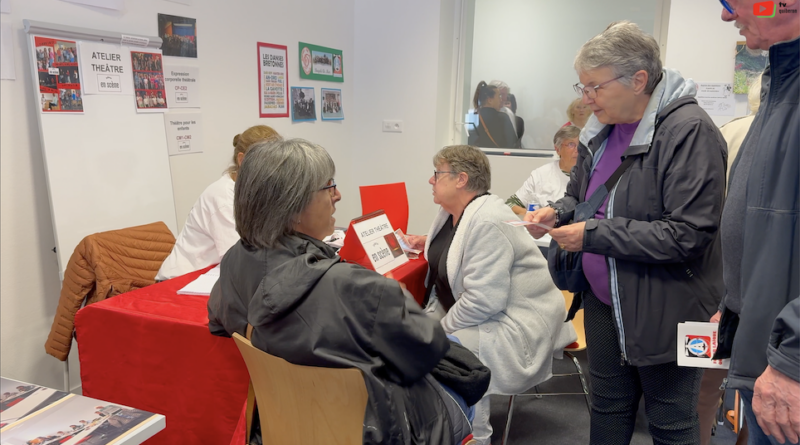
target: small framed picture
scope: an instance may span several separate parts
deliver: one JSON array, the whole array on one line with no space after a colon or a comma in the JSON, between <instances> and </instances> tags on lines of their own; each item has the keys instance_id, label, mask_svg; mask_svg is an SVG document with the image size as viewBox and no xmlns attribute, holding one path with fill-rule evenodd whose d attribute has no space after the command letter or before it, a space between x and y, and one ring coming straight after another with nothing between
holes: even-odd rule
<instances>
[{"instance_id":1,"label":"small framed picture","mask_svg":"<svg viewBox=\"0 0 800 445\"><path fill-rule=\"evenodd\" d=\"M292 121L316 121L317 119L316 113L315 90L313 87L291 87L292 113Z\"/></svg>"},{"instance_id":2,"label":"small framed picture","mask_svg":"<svg viewBox=\"0 0 800 445\"><path fill-rule=\"evenodd\" d=\"M340 120L344 119L342 104L341 89L335 89L321 88L321 114L322 120Z\"/></svg>"}]
</instances>

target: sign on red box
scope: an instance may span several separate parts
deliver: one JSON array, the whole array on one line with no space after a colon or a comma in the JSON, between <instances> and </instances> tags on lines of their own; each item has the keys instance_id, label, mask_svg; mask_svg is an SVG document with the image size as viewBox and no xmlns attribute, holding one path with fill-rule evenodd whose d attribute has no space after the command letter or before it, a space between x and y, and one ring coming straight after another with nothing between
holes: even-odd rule
<instances>
[{"instance_id":1,"label":"sign on red box","mask_svg":"<svg viewBox=\"0 0 800 445\"><path fill-rule=\"evenodd\" d=\"M338 254L343 258L348 261L357 263L374 270L381 274L385 274L408 262L408 258L403 250L391 224L383 210L379 210L351 221L345 237L344 245Z\"/></svg>"}]
</instances>

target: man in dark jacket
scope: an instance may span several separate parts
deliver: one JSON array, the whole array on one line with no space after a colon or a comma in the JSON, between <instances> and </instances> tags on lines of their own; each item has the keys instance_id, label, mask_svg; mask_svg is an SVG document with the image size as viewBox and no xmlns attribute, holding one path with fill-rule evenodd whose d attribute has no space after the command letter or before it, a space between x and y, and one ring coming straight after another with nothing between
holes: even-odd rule
<instances>
[{"instance_id":1,"label":"man in dark jacket","mask_svg":"<svg viewBox=\"0 0 800 445\"><path fill-rule=\"evenodd\" d=\"M721 306L720 335L720 356L732 352L727 388L739 389L745 401L745 413L751 436L750 443L797 443L800 435L800 176L797 171L800 164L800 111L797 106L800 95L800 17L797 0L788 1L788 6L768 6L777 10L773 17L757 17L756 13L767 6L755 4L753 0L723 0L722 20L735 23L745 37L749 48L769 50L769 63L762 80L761 106L733 164L721 228L723 246L726 295Z\"/></svg>"}]
</instances>

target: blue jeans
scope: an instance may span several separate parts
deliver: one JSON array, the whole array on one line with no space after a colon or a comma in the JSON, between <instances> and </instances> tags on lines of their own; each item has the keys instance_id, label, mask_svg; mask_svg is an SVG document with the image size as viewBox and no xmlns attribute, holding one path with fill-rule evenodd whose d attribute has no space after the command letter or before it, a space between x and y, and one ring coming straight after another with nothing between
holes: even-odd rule
<instances>
[{"instance_id":1,"label":"blue jeans","mask_svg":"<svg viewBox=\"0 0 800 445\"><path fill-rule=\"evenodd\" d=\"M744 401L745 409L745 418L747 423L749 436L748 441L748 445L778 445L779 443L774 437L766 435L758 424L752 408L753 391L744 390L740 390L740 395ZM797 443L792 444L787 440L784 444L797 445Z\"/></svg>"}]
</instances>

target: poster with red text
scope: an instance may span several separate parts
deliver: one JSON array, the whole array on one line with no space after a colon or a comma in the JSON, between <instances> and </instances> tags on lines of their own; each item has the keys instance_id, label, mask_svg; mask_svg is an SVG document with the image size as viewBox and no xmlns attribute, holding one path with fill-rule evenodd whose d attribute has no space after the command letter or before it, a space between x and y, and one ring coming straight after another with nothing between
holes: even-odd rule
<instances>
[{"instance_id":1,"label":"poster with red text","mask_svg":"<svg viewBox=\"0 0 800 445\"><path fill-rule=\"evenodd\" d=\"M34 36L36 63L38 77L40 98L40 109L44 112L62 112L83 113L83 108L79 70L79 65L76 42L63 39L58 39Z\"/></svg>"}]
</instances>

